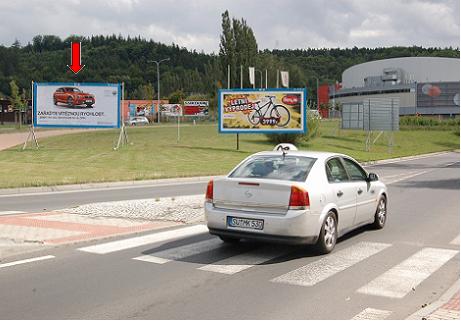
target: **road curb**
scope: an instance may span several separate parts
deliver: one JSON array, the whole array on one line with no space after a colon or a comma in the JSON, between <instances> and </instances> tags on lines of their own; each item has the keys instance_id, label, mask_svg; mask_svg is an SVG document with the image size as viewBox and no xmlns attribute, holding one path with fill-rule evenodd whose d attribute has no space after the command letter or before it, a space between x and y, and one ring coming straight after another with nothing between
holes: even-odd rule
<instances>
[{"instance_id":1,"label":"road curb","mask_svg":"<svg viewBox=\"0 0 461 323\"><path fill-rule=\"evenodd\" d=\"M424 319L431 314L451 300L451 299L460 289L460 280L457 280L439 299L427 306L419 310L406 318L406 320L420 320Z\"/></svg>"},{"instance_id":2,"label":"road curb","mask_svg":"<svg viewBox=\"0 0 461 323\"><path fill-rule=\"evenodd\" d=\"M220 175L206 176L160 179L150 180L108 182L62 185L35 187L24 187L16 188L0 189L0 197L4 196L20 194L53 193L62 192L83 191L87 191L105 189L122 189L139 187L138 188L155 186L170 185L175 185L181 183L197 183L208 182L211 178L226 175L224 174ZM441 155L449 153L454 151L444 151L439 152L395 158L361 163L364 166L372 166L398 162L403 161L419 159Z\"/></svg>"},{"instance_id":3,"label":"road curb","mask_svg":"<svg viewBox=\"0 0 461 323\"><path fill-rule=\"evenodd\" d=\"M442 151L440 152L431 153L425 154L417 155L401 157L389 159L373 161L366 162L362 162L361 165L363 166L367 166L380 165L394 163L402 161L414 160L419 159L431 157L441 155L447 154L455 151Z\"/></svg>"}]
</instances>

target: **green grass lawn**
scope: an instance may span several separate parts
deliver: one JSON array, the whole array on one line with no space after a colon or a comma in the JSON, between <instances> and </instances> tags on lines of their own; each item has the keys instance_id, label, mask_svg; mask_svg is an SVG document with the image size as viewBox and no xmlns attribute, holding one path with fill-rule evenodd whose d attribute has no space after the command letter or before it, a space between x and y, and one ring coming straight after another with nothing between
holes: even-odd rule
<instances>
[{"instance_id":1,"label":"green grass lawn","mask_svg":"<svg viewBox=\"0 0 461 323\"><path fill-rule=\"evenodd\" d=\"M272 150L274 145L268 142L264 135L240 135L240 150L236 151L236 134L218 134L216 124L201 124L196 126L184 125L181 129L181 143L176 142L177 129L173 126L153 126L128 129L129 140L131 144L115 152L113 148L118 138L118 130L99 131L65 135L40 140L40 150L30 148L22 152L18 146L0 152L0 188L127 180L135 180L225 174L242 159L252 153L264 150ZM338 129L338 121L322 120L319 136L310 142L297 145L302 149L332 151L348 154L361 161L375 160L447 150L459 149L459 136L455 131L417 130L395 132L393 152L388 152L387 139L383 134L373 146L370 152L365 152L365 132Z\"/></svg>"}]
</instances>

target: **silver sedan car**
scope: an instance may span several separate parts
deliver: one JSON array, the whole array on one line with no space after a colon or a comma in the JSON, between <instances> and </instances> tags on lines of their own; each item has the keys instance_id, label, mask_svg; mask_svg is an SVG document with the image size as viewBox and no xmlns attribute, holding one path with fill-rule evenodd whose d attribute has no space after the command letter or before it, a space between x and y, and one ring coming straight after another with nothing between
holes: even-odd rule
<instances>
[{"instance_id":1,"label":"silver sedan car","mask_svg":"<svg viewBox=\"0 0 461 323\"><path fill-rule=\"evenodd\" d=\"M210 233L219 236L224 242L237 242L243 238L282 242L315 244L319 253L328 253L333 250L339 237L361 226L370 224L377 229L383 228L386 222L388 195L386 185L379 180L375 173L368 173L351 157L342 154L323 152L299 151L291 144L280 144L273 151L257 153L248 157L239 164L224 178L216 178L208 182L205 205L205 217Z\"/></svg>"}]
</instances>

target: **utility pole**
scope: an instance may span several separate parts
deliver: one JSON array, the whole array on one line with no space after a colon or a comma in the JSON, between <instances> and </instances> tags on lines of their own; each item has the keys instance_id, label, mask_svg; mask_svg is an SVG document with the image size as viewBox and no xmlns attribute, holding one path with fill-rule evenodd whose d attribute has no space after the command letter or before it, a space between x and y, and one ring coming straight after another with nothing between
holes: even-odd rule
<instances>
[{"instance_id":1,"label":"utility pole","mask_svg":"<svg viewBox=\"0 0 461 323\"><path fill-rule=\"evenodd\" d=\"M268 79L267 68L265 71L265 87L267 90L268 86Z\"/></svg>"},{"instance_id":2,"label":"utility pole","mask_svg":"<svg viewBox=\"0 0 461 323\"><path fill-rule=\"evenodd\" d=\"M276 88L279 88L279 73L280 75L278 68L277 71L277 77Z\"/></svg>"},{"instance_id":3,"label":"utility pole","mask_svg":"<svg viewBox=\"0 0 461 323\"><path fill-rule=\"evenodd\" d=\"M170 60L170 58L166 58L159 61L153 60L147 62L152 63L156 63L157 67L157 83L158 81L157 88L158 107L158 114L157 116L158 120L157 120L159 125L160 121L160 79L159 66L161 62Z\"/></svg>"}]
</instances>

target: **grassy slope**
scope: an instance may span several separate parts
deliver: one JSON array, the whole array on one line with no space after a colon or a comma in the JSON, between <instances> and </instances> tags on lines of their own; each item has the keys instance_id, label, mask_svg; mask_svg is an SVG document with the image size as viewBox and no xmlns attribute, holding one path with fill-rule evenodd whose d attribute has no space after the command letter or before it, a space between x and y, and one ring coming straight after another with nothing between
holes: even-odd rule
<instances>
[{"instance_id":1,"label":"grassy slope","mask_svg":"<svg viewBox=\"0 0 461 323\"><path fill-rule=\"evenodd\" d=\"M216 125L188 125L181 128L181 142L176 144L176 127L158 127L132 128L128 130L129 139L133 144L116 151L112 149L118 137L118 130L112 130L74 134L48 138L41 141L39 150L29 149L23 152L17 147L0 152L0 188L125 180L130 180L224 174L245 157L253 152L272 149L273 145L262 135L240 135L240 151L236 151L236 135L218 134ZM365 133L359 131L339 130L336 121L322 121L320 136L310 143L300 143L303 149L334 151L348 154L361 161L375 160L437 151L459 149L459 136L452 131L426 131L422 130L402 131L395 134L395 145L391 153L388 150L386 136L381 136L370 152L365 152Z\"/></svg>"}]
</instances>

